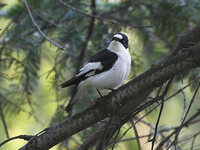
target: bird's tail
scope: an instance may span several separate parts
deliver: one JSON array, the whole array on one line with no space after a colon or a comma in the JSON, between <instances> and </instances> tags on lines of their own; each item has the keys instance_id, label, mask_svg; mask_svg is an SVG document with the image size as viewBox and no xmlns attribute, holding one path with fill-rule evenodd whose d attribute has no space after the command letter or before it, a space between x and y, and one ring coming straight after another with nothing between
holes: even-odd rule
<instances>
[{"instance_id":1,"label":"bird's tail","mask_svg":"<svg viewBox=\"0 0 200 150\"><path fill-rule=\"evenodd\" d=\"M66 81L60 85L62 88L70 86L77 83L77 77L73 77L73 78L67 81Z\"/></svg>"},{"instance_id":2,"label":"bird's tail","mask_svg":"<svg viewBox=\"0 0 200 150\"><path fill-rule=\"evenodd\" d=\"M70 86L76 84L77 85L82 81L86 79L87 77L86 78L84 73L83 75L79 76L76 76L71 79L67 81L66 81L60 85L62 88Z\"/></svg>"}]
</instances>

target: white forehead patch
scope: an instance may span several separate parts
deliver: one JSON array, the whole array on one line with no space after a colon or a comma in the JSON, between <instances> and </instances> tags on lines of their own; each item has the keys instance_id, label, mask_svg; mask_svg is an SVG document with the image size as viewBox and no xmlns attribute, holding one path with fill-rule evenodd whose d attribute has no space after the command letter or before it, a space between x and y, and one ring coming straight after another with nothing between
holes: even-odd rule
<instances>
[{"instance_id":1,"label":"white forehead patch","mask_svg":"<svg viewBox=\"0 0 200 150\"><path fill-rule=\"evenodd\" d=\"M123 39L123 36L119 34L116 34L112 37L115 37L119 39Z\"/></svg>"}]
</instances>

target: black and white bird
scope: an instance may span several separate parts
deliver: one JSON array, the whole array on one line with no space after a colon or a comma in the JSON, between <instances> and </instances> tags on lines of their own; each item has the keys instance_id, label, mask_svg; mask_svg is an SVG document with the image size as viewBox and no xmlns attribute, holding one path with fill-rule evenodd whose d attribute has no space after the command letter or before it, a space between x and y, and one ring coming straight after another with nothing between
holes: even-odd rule
<instances>
[{"instance_id":1,"label":"black and white bird","mask_svg":"<svg viewBox=\"0 0 200 150\"><path fill-rule=\"evenodd\" d=\"M128 76L130 72L131 66L131 57L129 53L128 44L128 38L125 34L117 32L113 36L112 40L107 48L101 51L89 59L89 60L80 70L78 74L71 79L61 84L61 88L67 87L73 85L78 85L77 91L70 104L74 104L76 102L80 95L81 95L89 88L96 88L97 90L110 89L116 89L122 85Z\"/></svg>"}]
</instances>

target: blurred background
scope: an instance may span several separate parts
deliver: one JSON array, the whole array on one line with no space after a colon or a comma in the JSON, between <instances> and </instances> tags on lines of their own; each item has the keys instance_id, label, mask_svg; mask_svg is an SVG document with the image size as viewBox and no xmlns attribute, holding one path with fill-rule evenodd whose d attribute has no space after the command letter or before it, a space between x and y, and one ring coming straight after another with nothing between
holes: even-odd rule
<instances>
[{"instance_id":1,"label":"blurred background","mask_svg":"<svg viewBox=\"0 0 200 150\"><path fill-rule=\"evenodd\" d=\"M66 0L64 1L82 12L77 12L65 6L61 2L52 0L27 0L30 11L35 22L46 36L66 49L60 49L45 39L38 30L31 19L23 0L0 0L0 111L1 115L0 130L0 143L10 137L21 135L34 135L50 125L62 122L68 115L65 110L65 108L74 92L76 88L72 87L61 89L59 85L64 81L69 79L75 74L88 58L107 46L111 39L113 33L118 32L122 32L128 35L129 39L129 48L132 59L132 70L127 82L139 75L168 55L172 49L176 46L183 34L186 33L198 23L200 18L200 0L88 0ZM190 102L196 88L197 84L194 84L182 92L166 102L158 129L168 128L167 133L172 128L180 125L182 117ZM135 137L135 133L133 129L126 131L132 124L128 122L120 130L120 135L127 131L123 139L129 139L131 140L121 141L115 145L115 150L138 150L136 149L149 150L152 143L147 141L153 137L147 136L140 139L140 147L136 140L130 138ZM200 149L200 140L197 133L200 131L199 124L194 124L182 130L180 134L180 149L190 149L193 143L193 149ZM69 139L52 148L52 150L62 150L66 149L73 150L77 149L96 129L98 124L73 136ZM195 69L176 78L171 87L168 93L169 96L188 83L199 75L199 69ZM147 125L141 122L137 123L136 125L139 136L148 135L153 132L150 127L155 125L159 111L159 107L143 119L150 124ZM73 114L79 112L95 102L91 101L100 96L94 91L90 89L74 107ZM17 139L8 143L1 147L2 150L12 150L17 149L24 145L27 141ZM198 92L196 98L189 113L189 117L200 107L199 94ZM154 106L152 106L139 113L137 117L141 117ZM100 16L100 19L86 16L84 13L96 16ZM155 95L156 91L150 95Z\"/></svg>"}]
</instances>

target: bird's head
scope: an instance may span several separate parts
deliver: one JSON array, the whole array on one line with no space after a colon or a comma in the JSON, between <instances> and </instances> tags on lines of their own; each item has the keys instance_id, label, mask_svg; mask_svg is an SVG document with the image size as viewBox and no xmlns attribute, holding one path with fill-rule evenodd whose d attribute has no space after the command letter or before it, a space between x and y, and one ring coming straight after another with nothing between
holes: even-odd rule
<instances>
[{"instance_id":1,"label":"bird's head","mask_svg":"<svg viewBox=\"0 0 200 150\"><path fill-rule=\"evenodd\" d=\"M125 48L126 50L128 47L128 38L125 34L118 32L114 34L111 42L114 41L120 42Z\"/></svg>"}]
</instances>

